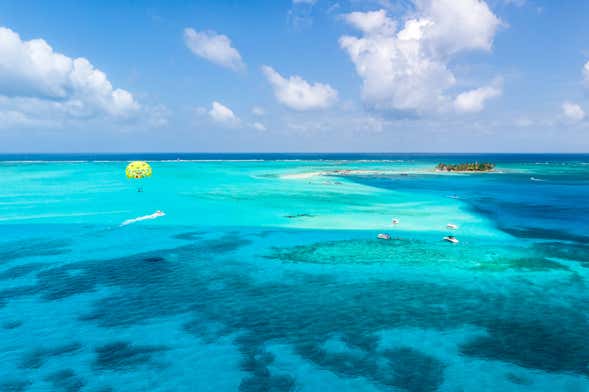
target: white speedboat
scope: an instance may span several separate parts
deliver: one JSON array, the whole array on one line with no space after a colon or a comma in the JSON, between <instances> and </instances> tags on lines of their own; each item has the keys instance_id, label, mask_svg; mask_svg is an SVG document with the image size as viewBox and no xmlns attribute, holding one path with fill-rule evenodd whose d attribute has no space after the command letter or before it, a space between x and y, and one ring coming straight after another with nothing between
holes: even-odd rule
<instances>
[{"instance_id":1,"label":"white speedboat","mask_svg":"<svg viewBox=\"0 0 589 392\"><path fill-rule=\"evenodd\" d=\"M458 229L458 226L456 224L448 223L446 227L449 229L454 230Z\"/></svg>"},{"instance_id":2,"label":"white speedboat","mask_svg":"<svg viewBox=\"0 0 589 392\"><path fill-rule=\"evenodd\" d=\"M385 233L379 233L377 236L378 239L389 240L391 239L391 236L389 234Z\"/></svg>"},{"instance_id":3,"label":"white speedboat","mask_svg":"<svg viewBox=\"0 0 589 392\"><path fill-rule=\"evenodd\" d=\"M444 240L455 244L460 242L453 236L447 236L443 238Z\"/></svg>"},{"instance_id":4,"label":"white speedboat","mask_svg":"<svg viewBox=\"0 0 589 392\"><path fill-rule=\"evenodd\" d=\"M398 220L400 219L394 218L392 220L392 224L399 224L400 221Z\"/></svg>"}]
</instances>

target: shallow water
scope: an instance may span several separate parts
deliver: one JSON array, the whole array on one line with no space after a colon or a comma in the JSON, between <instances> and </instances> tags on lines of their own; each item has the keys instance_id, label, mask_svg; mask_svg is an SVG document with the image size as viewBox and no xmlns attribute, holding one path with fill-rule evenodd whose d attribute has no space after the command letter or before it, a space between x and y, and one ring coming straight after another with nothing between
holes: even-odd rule
<instances>
[{"instance_id":1,"label":"shallow water","mask_svg":"<svg viewBox=\"0 0 589 392\"><path fill-rule=\"evenodd\" d=\"M404 155L241 155L150 155L155 176L142 182L144 193L136 192L138 184L123 177L128 156L3 156L0 169L0 391L192 391L196 390L285 391L589 391L589 305L587 287L589 260L589 156L527 155L461 156ZM436 163L475 160L497 162L497 172L478 174L441 174L431 171ZM458 224L456 246L443 241L448 223ZM166 215L121 226L123 222L153 214L158 209ZM392 241L376 240L378 232L390 232Z\"/></svg>"}]
</instances>

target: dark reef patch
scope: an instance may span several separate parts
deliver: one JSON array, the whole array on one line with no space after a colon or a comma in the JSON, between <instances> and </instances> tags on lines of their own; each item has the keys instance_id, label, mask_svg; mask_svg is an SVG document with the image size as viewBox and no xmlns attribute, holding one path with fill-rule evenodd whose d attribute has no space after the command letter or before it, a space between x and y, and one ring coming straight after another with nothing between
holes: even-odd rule
<instances>
[{"instance_id":1,"label":"dark reef patch","mask_svg":"<svg viewBox=\"0 0 589 392\"><path fill-rule=\"evenodd\" d=\"M203 241L201 245L197 246L197 251L205 253L211 253L216 255L233 252L244 246L249 245L251 241L240 236L236 233L232 234L228 234L218 239L214 239L208 240Z\"/></svg>"},{"instance_id":2,"label":"dark reef patch","mask_svg":"<svg viewBox=\"0 0 589 392\"><path fill-rule=\"evenodd\" d=\"M495 360L509 361L523 367L543 370L549 372L572 372L589 376L589 342L584 331L580 329L575 329L566 324L548 324L543 320L530 321L504 320L496 320L488 326L489 336L480 337L464 345L460 350L466 355ZM577 316L582 319L582 314ZM578 322L583 323L580 318Z\"/></svg>"},{"instance_id":3,"label":"dark reef patch","mask_svg":"<svg viewBox=\"0 0 589 392\"><path fill-rule=\"evenodd\" d=\"M231 329L217 322L200 318L197 318L184 324L183 329L188 333L197 337L207 344L213 343L233 332Z\"/></svg>"},{"instance_id":4,"label":"dark reef patch","mask_svg":"<svg viewBox=\"0 0 589 392\"><path fill-rule=\"evenodd\" d=\"M406 239L394 239L390 241L380 241L361 239L353 239L349 240L327 241L289 247L273 247L270 253L266 254L264 257L292 263L348 264L377 264L391 262L398 260L403 260L403 256L407 255L417 247L422 245L421 241ZM445 257L441 249L434 249L430 252L437 252L436 255L440 257ZM394 248L395 252L391 252Z\"/></svg>"},{"instance_id":5,"label":"dark reef patch","mask_svg":"<svg viewBox=\"0 0 589 392\"><path fill-rule=\"evenodd\" d=\"M46 263L30 263L28 264L20 265L12 267L0 272L0 280L8 280L18 278L39 270L49 265Z\"/></svg>"},{"instance_id":6,"label":"dark reef patch","mask_svg":"<svg viewBox=\"0 0 589 392\"><path fill-rule=\"evenodd\" d=\"M46 377L46 381L51 382L53 386L56 391L72 392L76 392L82 390L86 382L80 377L76 375L72 369L64 369L59 371L52 373Z\"/></svg>"},{"instance_id":7,"label":"dark reef patch","mask_svg":"<svg viewBox=\"0 0 589 392\"><path fill-rule=\"evenodd\" d=\"M1 381L0 384L0 392L22 392L26 391L31 384L32 384L31 381L27 380L10 380L6 381Z\"/></svg>"},{"instance_id":8,"label":"dark reef patch","mask_svg":"<svg viewBox=\"0 0 589 392\"><path fill-rule=\"evenodd\" d=\"M148 257L144 258L144 261L147 262L163 262L166 260L162 257L156 256L151 256L153 257Z\"/></svg>"},{"instance_id":9,"label":"dark reef patch","mask_svg":"<svg viewBox=\"0 0 589 392\"><path fill-rule=\"evenodd\" d=\"M49 348L39 348L33 351L26 354L23 358L22 362L20 366L23 368L34 369L40 368L48 358L63 355L72 354L78 351L82 348L81 344L77 342L73 342L71 343L57 346Z\"/></svg>"},{"instance_id":10,"label":"dark reef patch","mask_svg":"<svg viewBox=\"0 0 589 392\"><path fill-rule=\"evenodd\" d=\"M7 262L23 258L39 256L52 256L65 254L69 252L70 242L61 240L25 239L27 240L20 240L0 243L0 262Z\"/></svg>"},{"instance_id":11,"label":"dark reef patch","mask_svg":"<svg viewBox=\"0 0 589 392\"><path fill-rule=\"evenodd\" d=\"M8 301L18 298L26 296L34 295L39 293L39 287L36 285L30 285L28 286L23 286L8 288L0 291L0 307L5 306Z\"/></svg>"},{"instance_id":12,"label":"dark reef patch","mask_svg":"<svg viewBox=\"0 0 589 392\"><path fill-rule=\"evenodd\" d=\"M250 376L243 379L242 380L239 386L239 392L287 392L296 390L296 381L290 375L258 375L256 376Z\"/></svg>"},{"instance_id":13,"label":"dark reef patch","mask_svg":"<svg viewBox=\"0 0 589 392\"><path fill-rule=\"evenodd\" d=\"M557 270L570 271L570 268L565 265L559 263L548 259L539 254L535 256L525 257L501 258L489 263L481 263L475 267L473 267L474 270L487 271L497 271L495 272L504 271L510 269L526 270L531 271L550 271Z\"/></svg>"},{"instance_id":14,"label":"dark reef patch","mask_svg":"<svg viewBox=\"0 0 589 392\"><path fill-rule=\"evenodd\" d=\"M173 238L181 240L192 241L199 240L203 237L202 236L206 234L206 232L200 231L190 231L192 232L187 232L178 234L173 236Z\"/></svg>"},{"instance_id":15,"label":"dark reef patch","mask_svg":"<svg viewBox=\"0 0 589 392\"><path fill-rule=\"evenodd\" d=\"M236 335L235 343L243 357L242 370L248 373L239 387L243 390L291 390L297 384L288 374L274 374L271 370L274 359L263 348L275 342L289 345L303 358L344 377L363 377L381 386L392 386L420 392L443 382L444 364L435 358L409 348L379 352L377 332L399 328L420 328L444 331L470 325L488 330L489 335L464 345L462 353L477 358L490 358L542 370L587 374L580 364L589 362L589 344L582 343L588 322L581 316L589 312L589 302L577 301L575 308L554 300L553 291L531 285L509 286L496 292L467 289L448 280L438 284L398 279L393 276L386 279L355 282L338 280L325 275L285 272L285 279L271 282L254 280L249 275L257 266L233 260L233 251L250 242L232 233L213 240L200 240L188 245L105 260L90 260L47 268L39 272L37 285L0 292L0 300L38 294L45 300L56 300L106 287L114 287L113 293L96 300L85 315L78 315L81 320L101 327L130 326L143 323L151 319L186 314L190 321L183 326L184 330L210 343L223 336ZM167 347L134 345L130 342L118 341L96 348L95 368L122 371L143 366L164 366L156 359ZM390 257L390 246L372 240L373 250L367 250L364 240L323 242L328 246L318 252L333 253L333 260L341 259L340 246L361 261ZM298 260L319 257L316 249L303 246L273 250ZM332 336L339 336L349 350L341 352L326 351L322 345ZM462 250L440 245L451 258L462 257ZM398 244L412 252L411 240L399 240ZM32 356L31 367L35 366L36 357ZM415 372L422 374L422 379L416 379ZM508 316L512 325L504 321Z\"/></svg>"},{"instance_id":16,"label":"dark reef patch","mask_svg":"<svg viewBox=\"0 0 589 392\"><path fill-rule=\"evenodd\" d=\"M505 378L512 383L518 385L530 385L532 384L532 380L524 376L522 376L512 372L509 372L505 374Z\"/></svg>"},{"instance_id":17,"label":"dark reef patch","mask_svg":"<svg viewBox=\"0 0 589 392\"><path fill-rule=\"evenodd\" d=\"M156 365L153 356L158 353L169 349L164 346L140 345L133 345L132 343L124 341L119 341L100 346L95 349L96 354L95 367L99 369L118 370L125 370L147 365Z\"/></svg>"},{"instance_id":18,"label":"dark reef patch","mask_svg":"<svg viewBox=\"0 0 589 392\"><path fill-rule=\"evenodd\" d=\"M112 387L108 386L103 386L95 389L93 389L89 392L112 392L115 390Z\"/></svg>"},{"instance_id":19,"label":"dark reef patch","mask_svg":"<svg viewBox=\"0 0 589 392\"><path fill-rule=\"evenodd\" d=\"M251 374L242 380L238 389L242 392L266 391L281 392L286 392L295 390L296 384L295 379L288 375L284 374L276 375L271 373L268 366L274 362L274 355L271 353L259 348L255 350L246 350L243 353L244 346L242 346L242 352L244 355L241 365L242 370Z\"/></svg>"},{"instance_id":20,"label":"dark reef patch","mask_svg":"<svg viewBox=\"0 0 589 392\"><path fill-rule=\"evenodd\" d=\"M20 320L14 320L10 321L5 321L2 325L3 328L7 330L10 330L15 329L21 326L24 323Z\"/></svg>"},{"instance_id":21,"label":"dark reef patch","mask_svg":"<svg viewBox=\"0 0 589 392\"><path fill-rule=\"evenodd\" d=\"M408 347L403 347L398 349L386 351L383 355L388 359L393 371L391 384L395 386L411 392L433 392L438 390L439 386L443 383L445 366L444 363L433 357L424 354Z\"/></svg>"},{"instance_id":22,"label":"dark reef patch","mask_svg":"<svg viewBox=\"0 0 589 392\"><path fill-rule=\"evenodd\" d=\"M533 246L540 252L542 252L551 257L579 261L583 267L589 268L589 240L581 243L570 243L564 244L561 242L553 242L555 241L537 243Z\"/></svg>"},{"instance_id":23,"label":"dark reef patch","mask_svg":"<svg viewBox=\"0 0 589 392\"><path fill-rule=\"evenodd\" d=\"M449 247L444 243L437 243L425 244L423 240L400 238L395 238L388 241L382 241L362 239L355 239L332 241L326 241L289 247L274 247L263 257L289 263L344 264L392 264L418 266L433 264L448 266L456 268L490 271L503 271L509 269L514 269L536 271L561 270L570 270L567 266L547 259L540 253L521 248L506 249L498 253L494 247L487 245L486 248L476 247ZM480 261L481 255L486 255L486 260Z\"/></svg>"},{"instance_id":24,"label":"dark reef patch","mask_svg":"<svg viewBox=\"0 0 589 392\"><path fill-rule=\"evenodd\" d=\"M584 244L589 243L589 236L578 235L562 231L563 230L551 230L543 228L533 227L501 227L502 230L516 237L523 238L548 240L567 241L576 242ZM561 248L564 244L560 244Z\"/></svg>"},{"instance_id":25,"label":"dark reef patch","mask_svg":"<svg viewBox=\"0 0 589 392\"><path fill-rule=\"evenodd\" d=\"M372 337L365 341L356 338L357 342L344 338L342 342L346 343L346 348L334 352L327 350L320 344L299 344L296 349L303 357L316 363L322 368L327 369L343 377L363 377L385 386L401 388L413 392L425 392L436 391L444 379L443 375L445 367L444 363L435 358L408 347L404 347L383 351L378 351L375 346L376 338Z\"/></svg>"}]
</instances>

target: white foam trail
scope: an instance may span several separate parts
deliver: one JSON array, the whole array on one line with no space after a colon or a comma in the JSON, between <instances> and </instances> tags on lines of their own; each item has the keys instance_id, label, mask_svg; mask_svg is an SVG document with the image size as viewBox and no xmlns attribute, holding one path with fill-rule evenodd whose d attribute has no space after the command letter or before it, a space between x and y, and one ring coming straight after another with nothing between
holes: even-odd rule
<instances>
[{"instance_id":1,"label":"white foam trail","mask_svg":"<svg viewBox=\"0 0 589 392\"><path fill-rule=\"evenodd\" d=\"M165 213L161 211L156 211L155 213L148 215L142 216L135 218L126 220L120 224L120 226L124 226L141 221L155 219L165 215Z\"/></svg>"},{"instance_id":2,"label":"white foam trail","mask_svg":"<svg viewBox=\"0 0 589 392\"><path fill-rule=\"evenodd\" d=\"M546 180L533 177L530 177L530 180L533 181L539 181L543 182L546 181Z\"/></svg>"}]
</instances>

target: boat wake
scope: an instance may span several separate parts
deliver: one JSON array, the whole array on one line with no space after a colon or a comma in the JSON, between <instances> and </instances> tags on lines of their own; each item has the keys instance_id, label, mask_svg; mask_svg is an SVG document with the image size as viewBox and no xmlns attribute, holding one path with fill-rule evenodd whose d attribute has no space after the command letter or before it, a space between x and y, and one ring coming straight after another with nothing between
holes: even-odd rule
<instances>
[{"instance_id":1,"label":"boat wake","mask_svg":"<svg viewBox=\"0 0 589 392\"><path fill-rule=\"evenodd\" d=\"M159 210L154 213L149 215L142 216L135 218L126 220L119 225L122 226L127 226L127 225L141 221L148 220L152 220L166 215L165 214L164 212Z\"/></svg>"},{"instance_id":2,"label":"boat wake","mask_svg":"<svg viewBox=\"0 0 589 392\"><path fill-rule=\"evenodd\" d=\"M546 180L533 177L530 177L530 180L533 181L545 182Z\"/></svg>"}]
</instances>

